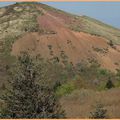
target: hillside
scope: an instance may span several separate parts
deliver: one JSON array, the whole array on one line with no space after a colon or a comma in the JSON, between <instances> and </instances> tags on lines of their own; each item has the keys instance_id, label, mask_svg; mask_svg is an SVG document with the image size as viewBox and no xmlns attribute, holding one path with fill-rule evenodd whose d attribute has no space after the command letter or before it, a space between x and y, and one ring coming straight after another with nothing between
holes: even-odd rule
<instances>
[{"instance_id":1,"label":"hillside","mask_svg":"<svg viewBox=\"0 0 120 120\"><path fill-rule=\"evenodd\" d=\"M119 42L119 36L120 30L117 29L96 20L86 16L77 16L69 14L60 10L57 10L53 8L46 5L34 3L18 3L13 5L12 5L1 9L0 29L1 33L0 38L1 44L1 52L4 48L3 53L12 51L12 55L17 55L22 51L28 50L35 54L40 54L44 57L51 58L56 57L60 59L59 61L62 61L61 60L60 56L62 51L68 57L70 62L74 64L80 62L80 60L85 60L89 62L92 58L98 61L102 66L112 70L116 69L119 63L120 59L119 54L120 56L119 49L120 51ZM109 45L109 41L113 41L114 47ZM49 49L49 46L51 46L51 49ZM2 46L3 43L4 46Z\"/></svg>"},{"instance_id":2,"label":"hillside","mask_svg":"<svg viewBox=\"0 0 120 120\"><path fill-rule=\"evenodd\" d=\"M5 7L0 8L0 65L0 90L4 85L9 78L7 71L12 63L13 64L16 59L16 57L20 55L20 53L26 51L32 55L30 56L35 56L40 55L49 61L52 60L56 63L60 63L60 65L63 65L60 70L55 70L58 68L49 69L50 74L52 74L56 80L60 80L64 75L61 77L57 71L63 71L62 67L64 66L63 63L66 62L70 63L74 69L71 70L77 70L69 73L68 78L62 78L66 80L62 87L57 89L59 94L62 94L60 101L67 114L67 117L71 118L75 116L85 118L85 116L88 117L88 115L91 110L91 105L96 101L101 100L109 110L110 117L120 117L116 111L120 109L118 90L119 92L120 82L119 83L120 75L120 70L118 71L116 70L120 68L120 30L88 16L79 16L68 13L40 3L35 3L31 2L29 3L25 2L21 2ZM108 79L111 79L117 87L109 90L103 89ZM63 95L64 91L67 85L69 91L69 86L72 82L73 87L69 95ZM110 99L111 95L115 97L112 100ZM81 69L78 74L77 69ZM76 110L72 113L71 115L71 110ZM85 112L88 106L88 110L85 114ZM113 108L117 105L117 109ZM71 74L75 72L75 75ZM103 100L101 98L105 96ZM84 101L78 101L82 99ZM58 75L53 75L53 73L56 74ZM65 88L63 87L65 83ZM74 106L70 104L75 104ZM99 63L100 69L98 66ZM80 67L78 63L80 63ZM67 81L69 78L69 82ZM73 81L71 80L76 79Z\"/></svg>"}]
</instances>

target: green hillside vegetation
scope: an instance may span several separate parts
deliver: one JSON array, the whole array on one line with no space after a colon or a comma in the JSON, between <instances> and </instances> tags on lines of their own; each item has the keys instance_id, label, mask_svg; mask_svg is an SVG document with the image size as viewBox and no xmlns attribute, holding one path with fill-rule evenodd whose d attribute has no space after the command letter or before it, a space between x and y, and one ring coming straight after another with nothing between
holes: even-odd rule
<instances>
[{"instance_id":1,"label":"green hillside vegetation","mask_svg":"<svg viewBox=\"0 0 120 120\"><path fill-rule=\"evenodd\" d=\"M113 43L118 44L120 43L120 30L111 26L101 22L95 19L91 18L87 16L76 16L75 18L74 16L74 21L70 26L71 29L79 32L85 32L93 35L100 36L106 38L109 42L110 40L113 41Z\"/></svg>"},{"instance_id":2,"label":"green hillside vegetation","mask_svg":"<svg viewBox=\"0 0 120 120\"><path fill-rule=\"evenodd\" d=\"M8 6L5 8L0 8L1 11L3 11L2 15L0 17L1 17L0 20L0 38L1 44L2 42L1 48L3 52L1 53L0 54L1 58L4 58L5 53L7 56L11 50L12 45L16 40L22 36L27 32L38 32L39 30L39 25L37 23L36 17L39 15L43 15L42 11L41 11L35 8L37 7L32 4L24 3L25 4L20 3L16 3L16 4L9 6Z\"/></svg>"},{"instance_id":3,"label":"green hillside vegetation","mask_svg":"<svg viewBox=\"0 0 120 120\"><path fill-rule=\"evenodd\" d=\"M0 64L1 62L0 70L1 70L0 74L0 78L1 78L3 82L1 82L0 87L3 84L6 78L6 75L3 74L6 74L5 68L11 64L15 61L14 57L10 55L12 47L12 46L14 42L25 34L25 33L30 32L37 32L39 31L39 27L37 23L36 17L42 15L43 15L42 11L38 10L33 4L25 3L17 3L6 7L0 8L0 42Z\"/></svg>"},{"instance_id":4,"label":"green hillside vegetation","mask_svg":"<svg viewBox=\"0 0 120 120\"><path fill-rule=\"evenodd\" d=\"M34 107L33 109L30 107L38 104L37 103L33 104L32 103L30 98L29 100L29 96L34 98L34 96L31 96L31 92L35 93L35 94L32 95L38 94L40 93L33 91L37 89L35 86L37 85L46 89L41 89L39 90L44 93L44 90L46 91L44 95L42 96L44 100L45 99L48 100L47 104L45 103L46 107L50 105L52 101L55 102L50 96L48 97L44 97L45 94L49 94L46 92L52 92L51 95L52 95L59 100L59 98L71 95L76 91L83 91L83 89L93 91L93 90L97 92L106 91L109 89L118 88L120 87L120 82L119 69L117 74L116 74L104 69L99 68L101 66L96 63L94 63L89 66L88 66L84 63L79 63L79 65L76 65L76 68L74 68L76 72L71 76L72 70L73 72L73 67L66 67L70 64L67 61L67 66L63 66L58 63L54 63L54 61L48 61L42 58L38 55L37 57L30 57L31 56L26 53L22 53L24 54L22 56L17 58L15 62L7 69L7 73L8 77L7 76L8 84L3 84L1 88L1 98L2 98L0 103L1 109L0 109L2 117L5 118L33 118L31 117L40 118L56 118L63 117L61 112L57 114L59 116L54 116L51 112L49 117L49 111L46 111L46 114L41 113L41 111L38 115L37 113L33 114L32 110L34 110L35 113ZM28 98L25 98L25 101L29 101L30 103L29 105L23 104L19 101L19 104L23 106L19 107L17 100L19 94L19 99L20 99L21 96L23 102L24 98L23 95L25 94L29 95ZM59 110L57 105L54 110ZM21 111L21 107L27 108ZM19 112L14 111L14 109L18 109ZM24 78L27 83L26 85L24 82ZM31 84L32 85L33 89L30 88ZM12 101L9 101L11 97L12 97ZM6 109L6 105L7 103L8 107ZM31 72L33 73L29 73L29 69ZM27 86L29 89L26 89ZM50 101L49 102L49 97L50 97ZM28 90L32 91L28 92ZM13 105L13 101L14 99L14 103ZM76 96L75 93L74 96ZM28 80L30 79L31 81Z\"/></svg>"}]
</instances>

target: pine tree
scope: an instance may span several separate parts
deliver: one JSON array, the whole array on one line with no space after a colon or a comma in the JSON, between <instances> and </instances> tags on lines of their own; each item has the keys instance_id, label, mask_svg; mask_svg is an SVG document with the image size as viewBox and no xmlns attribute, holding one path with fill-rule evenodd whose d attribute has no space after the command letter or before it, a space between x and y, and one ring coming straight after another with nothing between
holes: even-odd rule
<instances>
[{"instance_id":1,"label":"pine tree","mask_svg":"<svg viewBox=\"0 0 120 120\"><path fill-rule=\"evenodd\" d=\"M10 89L8 89L6 93L2 98L5 104L0 113L1 118L64 118L64 112L59 104L55 96L53 91L45 84L48 84L44 82L44 74L45 72L42 66L44 65L44 64L40 58L39 61L36 57L34 61L28 54L24 53L18 60L18 64L13 67L15 68L11 73L10 71L12 80L10 80Z\"/></svg>"}]
</instances>

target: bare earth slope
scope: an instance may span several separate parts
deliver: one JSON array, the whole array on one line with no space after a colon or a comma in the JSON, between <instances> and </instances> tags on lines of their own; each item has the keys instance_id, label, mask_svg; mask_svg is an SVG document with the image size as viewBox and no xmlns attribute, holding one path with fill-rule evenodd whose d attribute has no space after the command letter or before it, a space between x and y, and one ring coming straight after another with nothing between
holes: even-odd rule
<instances>
[{"instance_id":1,"label":"bare earth slope","mask_svg":"<svg viewBox=\"0 0 120 120\"><path fill-rule=\"evenodd\" d=\"M86 32L80 32L72 30L70 28L73 18L73 16L62 12L60 11L52 11L54 10L49 11L37 5L37 9L42 11L43 15L41 16L37 15L37 21L39 25L39 29L43 29L43 33L35 32L29 32L25 34L14 43L12 49L12 53L13 55L17 55L22 51L30 51L34 54L40 54L44 57L49 58L54 57L58 57L60 61L61 60L60 56L62 51L68 56L70 62L74 64L79 62L82 60L88 61L88 62L92 59L94 59L98 61L102 66L111 70L115 70L119 65L120 57L120 49L119 45L115 45L115 48L111 47L108 43L109 39L105 39L107 38L99 35L91 35L90 33ZM115 29L116 33L120 31L116 29ZM51 50L48 46L52 46ZM68 17L68 22L66 25L67 19ZM82 25L85 26L85 23ZM103 28L106 29L108 28ZM52 55L51 53L52 50Z\"/></svg>"}]
</instances>

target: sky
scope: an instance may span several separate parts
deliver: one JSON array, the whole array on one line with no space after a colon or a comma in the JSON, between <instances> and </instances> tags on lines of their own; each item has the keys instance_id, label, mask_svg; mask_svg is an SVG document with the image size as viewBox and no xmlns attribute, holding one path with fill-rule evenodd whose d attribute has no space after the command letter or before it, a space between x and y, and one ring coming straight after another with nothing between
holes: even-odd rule
<instances>
[{"instance_id":1,"label":"sky","mask_svg":"<svg viewBox=\"0 0 120 120\"><path fill-rule=\"evenodd\" d=\"M104 22L105 23L109 24L115 27L120 28L120 2L41 2L43 3L54 7L65 11L71 13L78 15L86 15L99 20ZM4 6L15 3L13 2L0 2L0 7Z\"/></svg>"}]
</instances>

